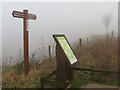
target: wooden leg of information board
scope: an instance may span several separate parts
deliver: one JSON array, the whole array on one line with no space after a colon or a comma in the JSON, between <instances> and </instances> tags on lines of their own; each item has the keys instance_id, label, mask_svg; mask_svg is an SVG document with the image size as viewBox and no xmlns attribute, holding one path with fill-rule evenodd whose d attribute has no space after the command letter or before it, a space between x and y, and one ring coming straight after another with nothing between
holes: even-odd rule
<instances>
[{"instance_id":1,"label":"wooden leg of information board","mask_svg":"<svg viewBox=\"0 0 120 90\"><path fill-rule=\"evenodd\" d=\"M66 78L65 67L65 60L63 59L64 57L64 55L62 55L63 53L60 47L61 46L57 44L56 47L56 52L57 66L56 77L56 81L60 81L64 83Z\"/></svg>"},{"instance_id":2,"label":"wooden leg of information board","mask_svg":"<svg viewBox=\"0 0 120 90\"><path fill-rule=\"evenodd\" d=\"M73 80L73 68L68 66L67 61L66 63L67 59L66 56L61 48L59 44L57 44L56 47L56 52L57 66L56 77L56 81L60 81L64 83L65 85L65 81L68 80L70 81Z\"/></svg>"}]
</instances>

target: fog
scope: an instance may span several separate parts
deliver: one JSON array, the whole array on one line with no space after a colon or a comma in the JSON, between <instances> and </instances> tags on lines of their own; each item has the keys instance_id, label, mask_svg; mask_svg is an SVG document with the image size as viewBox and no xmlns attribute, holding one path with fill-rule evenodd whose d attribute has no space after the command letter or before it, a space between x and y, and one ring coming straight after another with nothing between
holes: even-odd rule
<instances>
[{"instance_id":1,"label":"fog","mask_svg":"<svg viewBox=\"0 0 120 90\"><path fill-rule=\"evenodd\" d=\"M29 20L29 44L30 54L38 48L42 51L42 48L45 47L45 53L47 57L48 55L48 46L51 45L51 47L55 47L55 43L53 39L52 35L57 33L61 33L65 34L68 40L73 47L74 43L79 43L79 38L84 38L84 39L93 35L105 34L106 33L105 29L106 29L104 25L103 26L102 17L106 14L110 14L112 15L112 19L110 24L108 28L108 32L111 33L112 29L115 33L118 33L118 7L117 3L110 3L106 2L106 3L85 2L86 3L81 2L77 3L78 2L60 2L56 3L54 2L50 2L42 3L44 2L41 2L37 3L3 3L2 10L2 49L3 59L5 60L9 59L10 55L12 57L17 57L21 48L23 51L23 19L13 17L12 14L13 10L21 11L21 13L24 9L28 9L30 13L38 15L36 20Z\"/></svg>"},{"instance_id":2,"label":"fog","mask_svg":"<svg viewBox=\"0 0 120 90\"><path fill-rule=\"evenodd\" d=\"M1 12L0 17L0 65L1 67L2 59L2 4L0 2L0 14Z\"/></svg>"}]
</instances>

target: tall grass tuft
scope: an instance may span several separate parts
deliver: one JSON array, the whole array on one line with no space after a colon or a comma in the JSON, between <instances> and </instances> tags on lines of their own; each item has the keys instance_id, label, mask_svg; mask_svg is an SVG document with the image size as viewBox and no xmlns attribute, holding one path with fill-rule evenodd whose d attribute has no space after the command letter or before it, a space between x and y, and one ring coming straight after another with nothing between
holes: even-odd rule
<instances>
[{"instance_id":1,"label":"tall grass tuft","mask_svg":"<svg viewBox=\"0 0 120 90\"><path fill-rule=\"evenodd\" d=\"M74 65L77 67L88 68L92 68L107 69L118 70L118 38L116 37L110 37L109 35L105 37L97 37L99 36L95 37L95 36L91 38L91 40L87 42L82 43L82 46L79 45L79 44L74 47L74 51L77 57L78 57L78 62ZM117 81L117 75L115 75L111 74L111 75L100 73L94 73L94 75L96 75L100 77L101 78L103 78L104 77L104 79L112 79L112 80L116 79ZM105 78L104 76L106 76L106 78Z\"/></svg>"}]
</instances>

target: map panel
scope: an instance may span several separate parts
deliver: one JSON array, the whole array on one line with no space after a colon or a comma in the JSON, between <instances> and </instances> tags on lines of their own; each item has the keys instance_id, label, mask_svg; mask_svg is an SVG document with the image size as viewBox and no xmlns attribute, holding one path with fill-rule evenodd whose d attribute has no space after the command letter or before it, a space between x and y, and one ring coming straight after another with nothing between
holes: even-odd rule
<instances>
[{"instance_id":1,"label":"map panel","mask_svg":"<svg viewBox=\"0 0 120 90\"><path fill-rule=\"evenodd\" d=\"M66 37L62 37L60 36L61 37L56 37L63 49L69 60L71 64L75 63L77 60L77 59L74 54L69 45L66 39L64 38Z\"/></svg>"}]
</instances>

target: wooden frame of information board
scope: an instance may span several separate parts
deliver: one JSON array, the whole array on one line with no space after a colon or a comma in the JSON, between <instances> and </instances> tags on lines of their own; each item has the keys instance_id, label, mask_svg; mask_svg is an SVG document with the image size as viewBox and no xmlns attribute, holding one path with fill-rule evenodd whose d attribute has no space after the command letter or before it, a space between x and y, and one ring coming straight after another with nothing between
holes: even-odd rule
<instances>
[{"instance_id":1,"label":"wooden frame of information board","mask_svg":"<svg viewBox=\"0 0 120 90\"><path fill-rule=\"evenodd\" d=\"M69 60L65 52L57 38L58 37L64 37L68 44L73 53L74 55L74 53L67 39L64 34L55 34L53 35L55 42L56 40L56 54L57 66L56 77L56 81L58 81L64 83L68 80L69 81L73 80L74 75L73 74L73 69L72 65ZM75 54L74 56L76 57Z\"/></svg>"}]
</instances>

